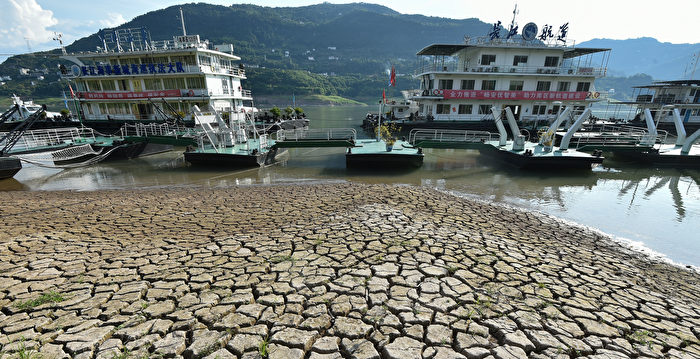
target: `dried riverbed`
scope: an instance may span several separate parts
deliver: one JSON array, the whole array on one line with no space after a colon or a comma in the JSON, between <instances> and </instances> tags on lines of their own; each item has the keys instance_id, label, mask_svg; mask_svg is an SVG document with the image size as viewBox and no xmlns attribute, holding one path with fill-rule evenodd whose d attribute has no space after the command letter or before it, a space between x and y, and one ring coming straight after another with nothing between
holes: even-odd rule
<instances>
[{"instance_id":1,"label":"dried riverbed","mask_svg":"<svg viewBox=\"0 0 700 359\"><path fill-rule=\"evenodd\" d=\"M599 358L655 357L700 358L700 274L647 259L597 234L538 215L473 201L422 188L404 186L337 184L304 186L264 186L224 189L194 188L124 191L68 192L0 192L0 343L6 356L40 352L44 358L182 357L189 358L254 358L266 353L271 358L566 358L584 356Z\"/></svg>"}]
</instances>

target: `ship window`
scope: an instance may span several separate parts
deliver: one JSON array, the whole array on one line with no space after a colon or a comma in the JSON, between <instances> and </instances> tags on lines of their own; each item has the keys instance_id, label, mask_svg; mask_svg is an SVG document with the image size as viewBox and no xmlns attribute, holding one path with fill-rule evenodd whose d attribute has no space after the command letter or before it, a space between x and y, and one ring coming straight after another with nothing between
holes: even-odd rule
<instances>
[{"instance_id":1,"label":"ship window","mask_svg":"<svg viewBox=\"0 0 700 359\"><path fill-rule=\"evenodd\" d=\"M552 105L552 110L551 110L553 114L558 114L560 107L559 105L554 105L553 107Z\"/></svg>"},{"instance_id":2,"label":"ship window","mask_svg":"<svg viewBox=\"0 0 700 359\"><path fill-rule=\"evenodd\" d=\"M680 116L684 116L686 111L686 109L681 109L680 112Z\"/></svg>"},{"instance_id":3,"label":"ship window","mask_svg":"<svg viewBox=\"0 0 700 359\"><path fill-rule=\"evenodd\" d=\"M525 64L527 63L528 57L529 56L520 55L516 55L514 56L513 65L516 66L522 63Z\"/></svg>"},{"instance_id":4,"label":"ship window","mask_svg":"<svg viewBox=\"0 0 700 359\"><path fill-rule=\"evenodd\" d=\"M590 82L578 82L577 85L577 91L589 91L590 87Z\"/></svg>"},{"instance_id":5,"label":"ship window","mask_svg":"<svg viewBox=\"0 0 700 359\"><path fill-rule=\"evenodd\" d=\"M109 80L104 80L100 82L102 83L101 84L103 91L115 91L116 89L114 82L115 81Z\"/></svg>"},{"instance_id":6,"label":"ship window","mask_svg":"<svg viewBox=\"0 0 700 359\"><path fill-rule=\"evenodd\" d=\"M474 90L475 82L475 80L461 80L461 89L464 90Z\"/></svg>"},{"instance_id":7,"label":"ship window","mask_svg":"<svg viewBox=\"0 0 700 359\"><path fill-rule=\"evenodd\" d=\"M483 54L481 57L481 65L489 65L495 62L496 60L496 55L490 54Z\"/></svg>"},{"instance_id":8,"label":"ship window","mask_svg":"<svg viewBox=\"0 0 700 359\"><path fill-rule=\"evenodd\" d=\"M450 112L450 105L448 104L437 104L436 109L436 114L449 114Z\"/></svg>"},{"instance_id":9,"label":"ship window","mask_svg":"<svg viewBox=\"0 0 700 359\"><path fill-rule=\"evenodd\" d=\"M86 88L85 82L81 81L77 81L76 83L77 91L87 91Z\"/></svg>"},{"instance_id":10,"label":"ship window","mask_svg":"<svg viewBox=\"0 0 700 359\"><path fill-rule=\"evenodd\" d=\"M211 65L211 58L208 56L203 55L199 55L199 61L200 65Z\"/></svg>"},{"instance_id":11,"label":"ship window","mask_svg":"<svg viewBox=\"0 0 700 359\"><path fill-rule=\"evenodd\" d=\"M551 82L549 81L538 81L537 84L536 91L549 91L551 87Z\"/></svg>"},{"instance_id":12,"label":"ship window","mask_svg":"<svg viewBox=\"0 0 700 359\"><path fill-rule=\"evenodd\" d=\"M547 67L556 67L558 64L559 57L553 56L547 56L546 58L545 56L545 61L544 66Z\"/></svg>"},{"instance_id":13,"label":"ship window","mask_svg":"<svg viewBox=\"0 0 700 359\"><path fill-rule=\"evenodd\" d=\"M162 84L161 79L144 79L144 82L145 90L160 90L164 89Z\"/></svg>"},{"instance_id":14,"label":"ship window","mask_svg":"<svg viewBox=\"0 0 700 359\"><path fill-rule=\"evenodd\" d=\"M461 114L471 114L472 112L472 105L470 104L468 105L464 104L460 104L458 108L458 113Z\"/></svg>"},{"instance_id":15,"label":"ship window","mask_svg":"<svg viewBox=\"0 0 700 359\"><path fill-rule=\"evenodd\" d=\"M570 87L570 82L559 82L558 85L557 91L565 92L569 91Z\"/></svg>"},{"instance_id":16,"label":"ship window","mask_svg":"<svg viewBox=\"0 0 700 359\"><path fill-rule=\"evenodd\" d=\"M185 87L185 82L184 78L164 78L163 81L164 85L164 89L184 89Z\"/></svg>"},{"instance_id":17,"label":"ship window","mask_svg":"<svg viewBox=\"0 0 700 359\"><path fill-rule=\"evenodd\" d=\"M533 105L532 110L532 114L535 115L544 115L546 112L547 105Z\"/></svg>"},{"instance_id":18,"label":"ship window","mask_svg":"<svg viewBox=\"0 0 700 359\"><path fill-rule=\"evenodd\" d=\"M495 90L496 84L496 80L483 80L482 83L481 90Z\"/></svg>"},{"instance_id":19,"label":"ship window","mask_svg":"<svg viewBox=\"0 0 700 359\"><path fill-rule=\"evenodd\" d=\"M522 91L523 89L523 87L524 81L520 80L512 80L511 82L510 80L509 90L512 91Z\"/></svg>"},{"instance_id":20,"label":"ship window","mask_svg":"<svg viewBox=\"0 0 700 359\"><path fill-rule=\"evenodd\" d=\"M439 80L438 85L439 87L437 88L442 89L452 89L453 87L453 80Z\"/></svg>"},{"instance_id":21,"label":"ship window","mask_svg":"<svg viewBox=\"0 0 700 359\"><path fill-rule=\"evenodd\" d=\"M129 91L128 84L127 80L117 80L118 90L123 91Z\"/></svg>"},{"instance_id":22,"label":"ship window","mask_svg":"<svg viewBox=\"0 0 700 359\"><path fill-rule=\"evenodd\" d=\"M191 77L187 78L187 88L192 89L198 89L205 88L203 78L195 77Z\"/></svg>"},{"instance_id":23,"label":"ship window","mask_svg":"<svg viewBox=\"0 0 700 359\"><path fill-rule=\"evenodd\" d=\"M483 105L479 105L479 110L478 114L489 114L491 109L492 105L488 104L485 105L481 104Z\"/></svg>"},{"instance_id":24,"label":"ship window","mask_svg":"<svg viewBox=\"0 0 700 359\"><path fill-rule=\"evenodd\" d=\"M229 88L229 84L228 79L224 78L225 79L221 79L222 86L223 92L223 94L230 94Z\"/></svg>"},{"instance_id":25,"label":"ship window","mask_svg":"<svg viewBox=\"0 0 700 359\"><path fill-rule=\"evenodd\" d=\"M89 91L101 91L100 81L94 80L89 80L88 79L87 84Z\"/></svg>"}]
</instances>

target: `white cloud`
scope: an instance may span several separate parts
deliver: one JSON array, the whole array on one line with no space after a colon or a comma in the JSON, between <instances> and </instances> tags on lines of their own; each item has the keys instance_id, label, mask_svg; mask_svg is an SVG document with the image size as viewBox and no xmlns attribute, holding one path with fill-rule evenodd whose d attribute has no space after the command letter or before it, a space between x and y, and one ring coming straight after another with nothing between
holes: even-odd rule
<instances>
[{"instance_id":1,"label":"white cloud","mask_svg":"<svg viewBox=\"0 0 700 359\"><path fill-rule=\"evenodd\" d=\"M99 25L103 27L111 28L114 27L121 25L127 22L127 20L121 15L123 14L115 13L111 13L111 12L107 14L108 18L99 21Z\"/></svg>"},{"instance_id":2,"label":"white cloud","mask_svg":"<svg viewBox=\"0 0 700 359\"><path fill-rule=\"evenodd\" d=\"M57 25L58 21L54 16L52 11L43 9L35 0L3 0L0 6L0 23L3 28L0 31L0 43L9 48L15 48L26 44L27 39L33 45L45 44L51 42L53 37L53 32L47 28Z\"/></svg>"}]
</instances>

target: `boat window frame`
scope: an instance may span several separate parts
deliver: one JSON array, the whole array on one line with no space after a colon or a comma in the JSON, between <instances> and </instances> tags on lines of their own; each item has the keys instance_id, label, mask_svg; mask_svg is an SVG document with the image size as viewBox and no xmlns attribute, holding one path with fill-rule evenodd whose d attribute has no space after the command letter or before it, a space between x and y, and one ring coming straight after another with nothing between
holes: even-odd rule
<instances>
[{"instance_id":1,"label":"boat window frame","mask_svg":"<svg viewBox=\"0 0 700 359\"><path fill-rule=\"evenodd\" d=\"M556 67L559 65L559 61L560 57L558 56L546 56L545 59L544 63L544 67Z\"/></svg>"},{"instance_id":2,"label":"boat window frame","mask_svg":"<svg viewBox=\"0 0 700 359\"><path fill-rule=\"evenodd\" d=\"M537 81L536 87L536 91L550 91L551 89L551 81Z\"/></svg>"},{"instance_id":3,"label":"boat window frame","mask_svg":"<svg viewBox=\"0 0 700 359\"><path fill-rule=\"evenodd\" d=\"M509 84L509 91L523 91L524 85L524 81L522 80L511 80Z\"/></svg>"},{"instance_id":4,"label":"boat window frame","mask_svg":"<svg viewBox=\"0 0 700 359\"><path fill-rule=\"evenodd\" d=\"M480 65L485 66L491 65L492 64L496 62L497 55L495 54L481 54L480 63ZM489 61L484 61L486 60L491 60Z\"/></svg>"},{"instance_id":5,"label":"boat window frame","mask_svg":"<svg viewBox=\"0 0 700 359\"><path fill-rule=\"evenodd\" d=\"M496 88L496 80L482 80L481 85L481 90L494 91ZM492 88L485 88L485 84L493 84ZM491 87L490 85L489 87Z\"/></svg>"},{"instance_id":6,"label":"boat window frame","mask_svg":"<svg viewBox=\"0 0 700 359\"><path fill-rule=\"evenodd\" d=\"M514 55L513 58L513 66L519 66L519 64L527 64L528 59L528 55ZM524 61L523 59L524 57Z\"/></svg>"},{"instance_id":7,"label":"boat window frame","mask_svg":"<svg viewBox=\"0 0 700 359\"><path fill-rule=\"evenodd\" d=\"M459 104L458 107L458 114L472 114L473 110L473 105L471 104Z\"/></svg>"}]
</instances>

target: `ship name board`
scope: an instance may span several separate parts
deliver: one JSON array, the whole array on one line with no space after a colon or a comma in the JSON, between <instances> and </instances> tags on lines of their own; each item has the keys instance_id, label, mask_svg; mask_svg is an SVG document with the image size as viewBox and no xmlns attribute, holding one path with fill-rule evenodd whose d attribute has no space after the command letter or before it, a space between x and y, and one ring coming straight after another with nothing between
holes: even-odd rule
<instances>
[{"instance_id":1,"label":"ship name board","mask_svg":"<svg viewBox=\"0 0 700 359\"><path fill-rule=\"evenodd\" d=\"M154 74L177 73L184 73L185 70L181 62L170 63L165 64L161 63L135 64L113 65L80 66L80 72L82 76L97 76L120 75Z\"/></svg>"},{"instance_id":2,"label":"ship name board","mask_svg":"<svg viewBox=\"0 0 700 359\"><path fill-rule=\"evenodd\" d=\"M433 90L433 95L441 95L446 99L464 99L487 100L499 99L516 100L539 100L548 101L565 100L585 100L589 93L585 91L569 92L547 91L499 91L477 90Z\"/></svg>"}]
</instances>

